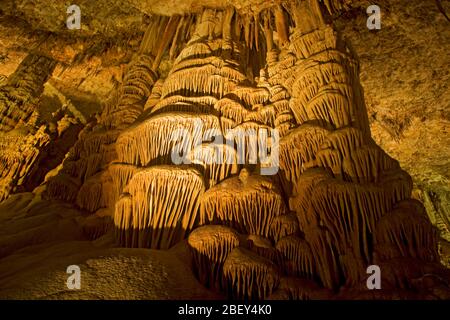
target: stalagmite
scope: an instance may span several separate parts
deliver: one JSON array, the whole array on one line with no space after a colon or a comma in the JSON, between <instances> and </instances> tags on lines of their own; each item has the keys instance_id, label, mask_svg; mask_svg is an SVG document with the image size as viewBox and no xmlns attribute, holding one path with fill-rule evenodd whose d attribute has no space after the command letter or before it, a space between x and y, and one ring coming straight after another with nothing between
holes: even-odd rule
<instances>
[{"instance_id":1,"label":"stalagmite","mask_svg":"<svg viewBox=\"0 0 450 320\"><path fill-rule=\"evenodd\" d=\"M392 259L402 257L409 257L423 261L436 262L438 258L437 245L437 238L436 231L427 218L423 205L415 200L407 200L397 204L395 209L386 214L378 221L374 235L375 248L378 258L384 260Z\"/></svg>"},{"instance_id":2,"label":"stalagmite","mask_svg":"<svg viewBox=\"0 0 450 320\"><path fill-rule=\"evenodd\" d=\"M29 130L24 128L12 130L6 133L0 132L0 146L1 150L0 157L0 201L4 200L18 188L25 186L28 180L39 163L39 155L51 143L49 134L45 132L45 126L41 126L38 130Z\"/></svg>"}]
</instances>

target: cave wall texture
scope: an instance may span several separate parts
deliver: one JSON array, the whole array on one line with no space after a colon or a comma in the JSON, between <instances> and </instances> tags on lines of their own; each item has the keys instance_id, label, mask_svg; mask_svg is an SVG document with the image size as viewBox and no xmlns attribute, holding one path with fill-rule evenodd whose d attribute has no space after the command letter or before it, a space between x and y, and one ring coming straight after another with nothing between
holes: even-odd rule
<instances>
[{"instance_id":1,"label":"cave wall texture","mask_svg":"<svg viewBox=\"0 0 450 320\"><path fill-rule=\"evenodd\" d=\"M52 7L40 0L4 0L0 14L0 298L52 298L134 299L149 298L319 299L449 299L450 215L449 67L450 24L434 1L290 1L236 0L166 1L78 1L82 14L81 30L66 29L66 1L55 1ZM277 175L263 175L269 165L262 161L253 162L251 150L274 129L280 142L271 146L271 151L280 155ZM80 292L68 292L58 285L68 264L79 264L87 273L86 284ZM189 164L175 165L171 156L176 144L172 134L181 128L191 139L181 141ZM368 31L366 7L378 3L382 10L382 30ZM382 271L382 290L367 290L367 266L378 265ZM239 136L240 130L255 130L258 140ZM106 285L112 278L122 280L112 289ZM441 11L450 11L450 4L440 0ZM206 142L220 136L213 145ZM242 155L236 146L245 146ZM277 141L272 132L269 141Z\"/></svg>"}]
</instances>

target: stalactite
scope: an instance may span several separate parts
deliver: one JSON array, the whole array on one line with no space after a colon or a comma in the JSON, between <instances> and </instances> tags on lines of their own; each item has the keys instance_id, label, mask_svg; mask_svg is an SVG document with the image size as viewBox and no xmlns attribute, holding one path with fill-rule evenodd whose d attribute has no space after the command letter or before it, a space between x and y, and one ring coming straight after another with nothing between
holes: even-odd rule
<instances>
[{"instance_id":1,"label":"stalactite","mask_svg":"<svg viewBox=\"0 0 450 320\"><path fill-rule=\"evenodd\" d=\"M286 214L288 215L283 215L275 217L271 224L269 233L271 238L276 242L277 242L284 237L293 235L297 235L299 231L299 227L297 217L293 214Z\"/></svg>"},{"instance_id":2,"label":"stalactite","mask_svg":"<svg viewBox=\"0 0 450 320\"><path fill-rule=\"evenodd\" d=\"M183 49L175 60L174 62L174 66L175 66L184 61L189 60L206 57L212 55L212 50L210 46L206 43L204 42L195 42L191 43L187 43L189 44Z\"/></svg>"},{"instance_id":3,"label":"stalactite","mask_svg":"<svg viewBox=\"0 0 450 320\"><path fill-rule=\"evenodd\" d=\"M271 21L270 12L269 12L264 15L264 23L263 21L264 27L264 32L266 40L267 50L267 52L271 52L272 51L274 47L273 34L273 29L271 25Z\"/></svg>"},{"instance_id":4,"label":"stalactite","mask_svg":"<svg viewBox=\"0 0 450 320\"><path fill-rule=\"evenodd\" d=\"M60 174L51 178L48 182L46 191L49 198L54 199L61 200L73 203L76 199L80 186L79 182L73 178L64 174Z\"/></svg>"},{"instance_id":5,"label":"stalactite","mask_svg":"<svg viewBox=\"0 0 450 320\"><path fill-rule=\"evenodd\" d=\"M242 182L239 177L227 179L207 191L201 198L200 217L199 224L214 223L226 224L242 233L258 235L268 237L269 235L269 227L275 217L284 214L286 209L278 189L275 184L266 178L255 176L251 176Z\"/></svg>"},{"instance_id":6,"label":"stalactite","mask_svg":"<svg viewBox=\"0 0 450 320\"><path fill-rule=\"evenodd\" d=\"M223 277L222 272L223 265L230 252L239 245L239 235L232 229L224 226L214 225L200 227L191 232L188 238L188 244L191 250L195 273L201 283L208 287L217 288L223 288L222 277Z\"/></svg>"},{"instance_id":7,"label":"stalactite","mask_svg":"<svg viewBox=\"0 0 450 320\"><path fill-rule=\"evenodd\" d=\"M90 216L83 221L82 226L83 234L87 236L87 238L93 241L105 235L111 230L112 226L111 220L109 216L101 217L97 216L93 215L95 216Z\"/></svg>"},{"instance_id":8,"label":"stalactite","mask_svg":"<svg viewBox=\"0 0 450 320\"><path fill-rule=\"evenodd\" d=\"M329 131L321 126L313 123L306 123L291 131L281 139L279 146L280 164L281 169L285 172L285 176L288 181L296 185L296 183L302 173L308 168L314 166L316 157Z\"/></svg>"},{"instance_id":9,"label":"stalactite","mask_svg":"<svg viewBox=\"0 0 450 320\"><path fill-rule=\"evenodd\" d=\"M152 66L152 70L157 70L158 67L161 61L163 55L166 50L172 41L178 27L178 25L180 21L180 17L178 16L171 16L168 23L167 24L158 47L157 51L153 52L155 53L155 59L153 62Z\"/></svg>"},{"instance_id":10,"label":"stalactite","mask_svg":"<svg viewBox=\"0 0 450 320\"><path fill-rule=\"evenodd\" d=\"M71 202L88 211L114 207L114 223L116 239L121 246L166 249L188 237L196 275L204 285L228 292L233 299L259 299L283 297L294 299L328 298L339 290L359 290L366 277L366 265L377 263L395 271L395 276L385 276L392 288L413 289L414 279L437 270L436 234L423 214L423 208L411 200L412 180L371 138L359 77L359 65L356 57L331 26L326 25L323 9L333 14L345 3L334 0L321 4L317 0L265 3L261 10L205 9L198 15L153 18L144 36L139 53L126 70L124 79L97 120L88 124L67 156L60 173L48 180L46 196ZM264 177L248 170L258 170L262 165L253 152L259 149L260 129L270 132L276 128L281 138L279 146L270 145L271 151L279 151L281 169L277 177ZM19 151L0 156L0 172L20 171ZM165 79L158 80L157 69L167 50L172 67ZM86 223L86 232L91 239L99 236L107 227L99 221ZM171 157L175 149L185 159L188 165L174 166ZM5 124L14 128L12 117L6 117ZM20 119L31 107L16 113ZM281 274L286 276L278 289ZM178 136L173 136L178 130L185 130ZM408 260L414 267L406 268Z\"/></svg>"},{"instance_id":11,"label":"stalactite","mask_svg":"<svg viewBox=\"0 0 450 320\"><path fill-rule=\"evenodd\" d=\"M180 39L182 31L183 29L184 31L186 27L187 17L183 16L178 23L178 25L171 44L170 47L169 53L169 57L170 59L174 59L175 58L177 53L178 53L178 47L181 39Z\"/></svg>"},{"instance_id":12,"label":"stalactite","mask_svg":"<svg viewBox=\"0 0 450 320\"><path fill-rule=\"evenodd\" d=\"M211 129L220 130L219 119L212 115L207 115L187 113L166 113L157 115L126 131L118 138L116 146L120 162L137 165L145 166L158 159L163 158L163 162L169 161L177 141L173 135L177 129L184 130L183 135L177 139L185 138L184 131L190 134L191 139L182 141L183 145L188 147L187 150L192 150L196 141L202 141L206 130Z\"/></svg>"},{"instance_id":13,"label":"stalactite","mask_svg":"<svg viewBox=\"0 0 450 320\"><path fill-rule=\"evenodd\" d=\"M276 28L280 42L280 46L282 46L288 42L289 40L289 30L287 20L287 18L282 7L281 6L277 6L274 11L275 20Z\"/></svg>"},{"instance_id":14,"label":"stalactite","mask_svg":"<svg viewBox=\"0 0 450 320\"><path fill-rule=\"evenodd\" d=\"M147 100L146 103L144 107L144 111L150 110L151 111L159 102L161 98L162 91L162 87L164 83L164 80L160 79L157 80L152 89L152 93L151 94Z\"/></svg>"},{"instance_id":15,"label":"stalactite","mask_svg":"<svg viewBox=\"0 0 450 320\"><path fill-rule=\"evenodd\" d=\"M6 133L0 132L0 147L1 151L0 156L0 201L5 200L11 193L25 185L27 180L39 164L39 155L51 143L51 138L46 132L45 126L41 126L38 130L26 130L25 128L12 130Z\"/></svg>"},{"instance_id":16,"label":"stalactite","mask_svg":"<svg viewBox=\"0 0 450 320\"><path fill-rule=\"evenodd\" d=\"M136 120L143 111L145 102L151 92L151 89L158 78L155 73L151 68L154 61L151 57L144 55L140 55L129 67L129 69L126 75L122 89L122 94L119 99L117 107L101 121L108 129L124 127L128 126Z\"/></svg>"},{"instance_id":17,"label":"stalactite","mask_svg":"<svg viewBox=\"0 0 450 320\"><path fill-rule=\"evenodd\" d=\"M315 274L315 263L313 253L309 245L305 240L295 236L287 236L279 240L276 245L277 250L281 253L281 268L287 275L297 277L308 278L312 279Z\"/></svg>"},{"instance_id":18,"label":"stalactite","mask_svg":"<svg viewBox=\"0 0 450 320\"><path fill-rule=\"evenodd\" d=\"M212 96L190 97L179 95L174 95L159 101L159 103L155 105L151 112L152 114L168 112L187 112L206 113L210 113L213 111L213 107L218 100L218 99Z\"/></svg>"},{"instance_id":19,"label":"stalactite","mask_svg":"<svg viewBox=\"0 0 450 320\"><path fill-rule=\"evenodd\" d=\"M158 25L159 16L155 17L156 18L151 19L150 23L145 32L142 40L140 45L139 52L141 54L148 54L153 52L155 44L154 40L156 37L156 33Z\"/></svg>"},{"instance_id":20,"label":"stalactite","mask_svg":"<svg viewBox=\"0 0 450 320\"><path fill-rule=\"evenodd\" d=\"M379 259L385 260L403 257L409 257L423 261L438 262L437 241L437 234L427 217L425 210L422 204L415 200L407 200L397 204L393 210L385 214L378 222L374 233L375 249Z\"/></svg>"},{"instance_id":21,"label":"stalactite","mask_svg":"<svg viewBox=\"0 0 450 320\"><path fill-rule=\"evenodd\" d=\"M177 92L181 89L196 94L202 93L208 95L213 95L219 98L223 96L234 89L237 83L245 79L243 74L232 67L224 65L223 67L219 68L209 64L205 64L194 68L183 69L174 73L169 75L165 82L162 93L162 97L167 97Z\"/></svg>"},{"instance_id":22,"label":"stalactite","mask_svg":"<svg viewBox=\"0 0 450 320\"><path fill-rule=\"evenodd\" d=\"M378 182L381 174L386 171L400 169L398 162L390 158L382 149L377 146L365 146L357 149L352 152L350 157L343 159L343 171L346 176L350 177L351 181L362 183L367 182Z\"/></svg>"},{"instance_id":23,"label":"stalactite","mask_svg":"<svg viewBox=\"0 0 450 320\"><path fill-rule=\"evenodd\" d=\"M114 221L116 228L117 237L122 245L127 247L154 248L167 249L184 238L186 233L192 229L196 218L199 197L203 194L205 188L202 176L198 171L190 168L182 168L174 166L156 166L136 172L123 192L128 195L117 202L115 209Z\"/></svg>"},{"instance_id":24,"label":"stalactite","mask_svg":"<svg viewBox=\"0 0 450 320\"><path fill-rule=\"evenodd\" d=\"M77 196L76 203L80 208L85 209L91 212L94 212L102 206L100 205L102 194L102 186L101 182L95 179L89 180L91 181L86 181L80 189L80 191Z\"/></svg>"},{"instance_id":25,"label":"stalactite","mask_svg":"<svg viewBox=\"0 0 450 320\"><path fill-rule=\"evenodd\" d=\"M227 145L213 143L215 144L202 144L196 147L188 154L187 158L192 163L202 167L203 175L208 183L208 187L212 187L234 174L238 173L239 167L236 151L235 149Z\"/></svg>"},{"instance_id":26,"label":"stalactite","mask_svg":"<svg viewBox=\"0 0 450 320\"><path fill-rule=\"evenodd\" d=\"M232 25L231 25L233 17L235 13L235 12L234 8L230 7L226 9L223 20L223 24L222 28L223 38L225 41L233 39L232 38L232 29L231 31Z\"/></svg>"},{"instance_id":27,"label":"stalactite","mask_svg":"<svg viewBox=\"0 0 450 320\"><path fill-rule=\"evenodd\" d=\"M224 278L228 285L229 291L233 299L246 300L263 300L271 294L275 290L279 283L279 275L276 266L269 260L263 258L248 250L241 248L235 248L228 256L223 267Z\"/></svg>"},{"instance_id":28,"label":"stalactite","mask_svg":"<svg viewBox=\"0 0 450 320\"><path fill-rule=\"evenodd\" d=\"M259 152L262 151L260 141L265 138L273 139L274 137L270 127L266 125L263 125L253 121L248 121L235 126L234 124L233 129L227 131L225 135L226 140L234 143L239 148L238 157L238 162L248 164L257 164L259 159L258 158ZM267 149L271 148L268 141L267 145Z\"/></svg>"},{"instance_id":29,"label":"stalactite","mask_svg":"<svg viewBox=\"0 0 450 320\"><path fill-rule=\"evenodd\" d=\"M289 110L289 105L287 100L277 101L274 103L268 105L264 105L259 103L248 103L248 105L253 106L253 110L245 106L241 103L226 96L215 103L214 107L221 115L233 121L235 125L245 122L254 122L273 127L277 116L278 115ZM229 97L238 95L236 91L232 91Z\"/></svg>"},{"instance_id":30,"label":"stalactite","mask_svg":"<svg viewBox=\"0 0 450 320\"><path fill-rule=\"evenodd\" d=\"M133 165L129 165L120 163L112 163L108 170L112 178L112 182L114 187L114 194L117 201L119 196L121 195L134 175L139 171L139 167Z\"/></svg>"},{"instance_id":31,"label":"stalactite","mask_svg":"<svg viewBox=\"0 0 450 320\"><path fill-rule=\"evenodd\" d=\"M75 203L79 207L90 212L94 212L102 208L113 206L117 197L114 193L113 181L110 175L106 172L102 172L86 180L79 190Z\"/></svg>"},{"instance_id":32,"label":"stalactite","mask_svg":"<svg viewBox=\"0 0 450 320\"><path fill-rule=\"evenodd\" d=\"M279 254L276 249L272 244L272 242L270 239L257 235L248 235L245 240L246 240L248 249L253 252L264 258L269 260L277 264L279 258Z\"/></svg>"}]
</instances>

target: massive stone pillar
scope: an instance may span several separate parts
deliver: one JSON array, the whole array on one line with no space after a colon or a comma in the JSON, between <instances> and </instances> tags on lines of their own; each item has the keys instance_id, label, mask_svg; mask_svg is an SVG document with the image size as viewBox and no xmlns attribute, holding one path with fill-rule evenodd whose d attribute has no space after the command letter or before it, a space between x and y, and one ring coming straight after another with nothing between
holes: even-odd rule
<instances>
[{"instance_id":1,"label":"massive stone pillar","mask_svg":"<svg viewBox=\"0 0 450 320\"><path fill-rule=\"evenodd\" d=\"M43 91L45 84L51 75L56 65L55 61L49 58L35 54L28 54L15 71L0 88L0 143L1 147L0 160L0 201L6 199L10 193L25 183L38 158L40 150L49 143L50 137L45 131L45 127L36 128L38 114L37 110L38 100Z\"/></svg>"},{"instance_id":2,"label":"massive stone pillar","mask_svg":"<svg viewBox=\"0 0 450 320\"><path fill-rule=\"evenodd\" d=\"M288 5L265 6L260 12L206 9L195 17L158 18L144 38L142 51L129 68L117 100L105 109L98 122L87 127L65 161L62 171L48 183L47 196L73 202L92 213L104 207L111 210L117 242L122 246L167 249L187 238L199 279L206 285L229 293L231 297L244 299L348 297L352 294L370 297L404 297L449 294L447 289L434 294L428 286L445 286L440 277L446 274L438 262L437 234L426 217L422 204L411 199L412 181L399 165L374 143L370 135L356 56L329 22L328 10L333 10L334 1L290 1ZM266 163L254 155L262 152L258 141L267 140L272 155L279 155L279 170L267 176ZM368 291L366 285L367 267L375 264L382 268L383 291ZM167 49L172 66L166 78L156 76L157 68ZM162 33L161 41L153 45L149 38Z\"/></svg>"},{"instance_id":3,"label":"massive stone pillar","mask_svg":"<svg viewBox=\"0 0 450 320\"><path fill-rule=\"evenodd\" d=\"M20 64L15 72L8 78L7 82L0 87L0 130L4 132L14 129L19 122L26 123L35 109L36 100L43 91L44 85L51 75L57 63L53 59L35 54L28 54Z\"/></svg>"}]
</instances>

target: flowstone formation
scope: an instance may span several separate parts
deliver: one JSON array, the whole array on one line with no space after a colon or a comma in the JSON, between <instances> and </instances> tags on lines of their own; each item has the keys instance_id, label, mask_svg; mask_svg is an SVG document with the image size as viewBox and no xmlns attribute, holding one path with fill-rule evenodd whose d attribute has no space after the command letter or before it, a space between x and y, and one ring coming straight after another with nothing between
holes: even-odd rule
<instances>
[{"instance_id":1,"label":"flowstone formation","mask_svg":"<svg viewBox=\"0 0 450 320\"><path fill-rule=\"evenodd\" d=\"M42 118L40 107L43 103L41 97L44 90L44 86L54 71L57 62L51 58L30 52L23 60L14 72L0 84L0 144L1 148L0 159L0 201L5 200L11 193L32 190L40 184L48 170L58 165L67 151L76 139L82 123L63 107L55 111L51 116L52 124L47 123Z\"/></svg>"},{"instance_id":2,"label":"flowstone formation","mask_svg":"<svg viewBox=\"0 0 450 320\"><path fill-rule=\"evenodd\" d=\"M450 298L448 287L448 271L439 264L436 232L428 220L421 203L411 199L412 181L408 174L373 141L370 134L356 54L332 27L330 15L335 13L335 1L307 1L266 2L263 6L232 8L222 10L204 9L201 13L187 16L153 17L137 54L126 70L122 84L100 115L81 132L78 141L67 155L58 174L49 178L45 197L74 203L80 208L93 213L109 211L113 223L100 222L92 227L94 239L113 227L118 244L125 247L167 249L186 239L191 251L194 273L205 286L224 292L235 299L306 299L355 297L382 298ZM279 154L279 171L274 175L262 175L265 163L254 159L250 150L262 151L254 140L239 136L236 132L260 132L277 131L279 142L269 146L272 154ZM366 285L367 271L369 265L379 265L382 271L382 290L369 291ZM174 163L172 155L180 144L188 161L181 165ZM163 56L172 62L167 75L159 72ZM182 129L186 136L173 136Z\"/></svg>"}]
</instances>

